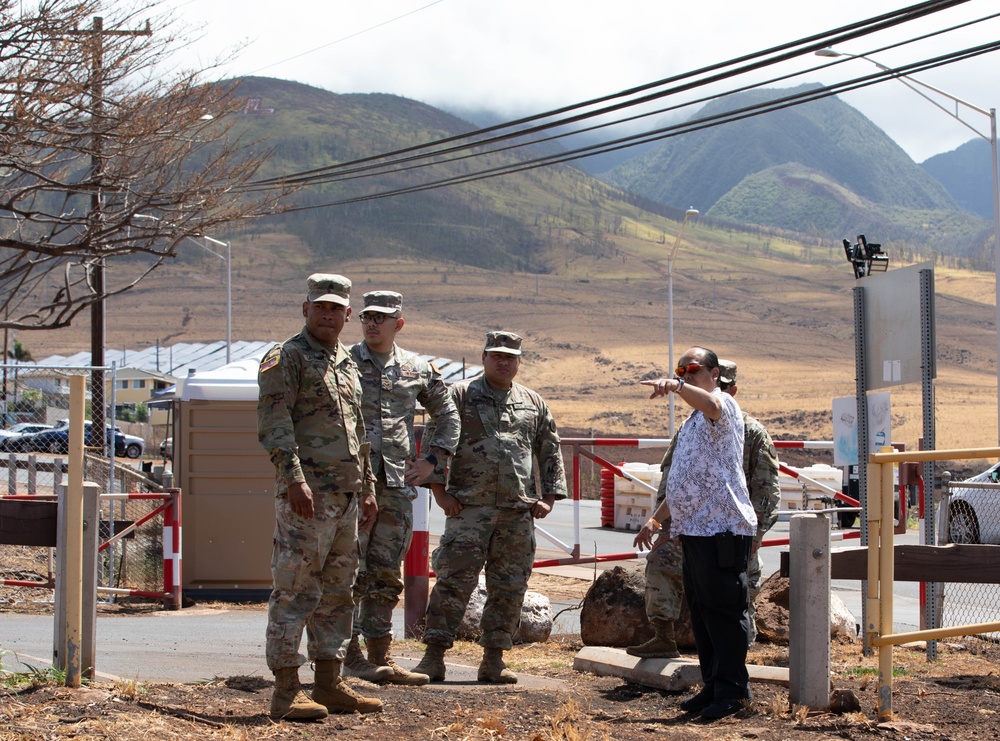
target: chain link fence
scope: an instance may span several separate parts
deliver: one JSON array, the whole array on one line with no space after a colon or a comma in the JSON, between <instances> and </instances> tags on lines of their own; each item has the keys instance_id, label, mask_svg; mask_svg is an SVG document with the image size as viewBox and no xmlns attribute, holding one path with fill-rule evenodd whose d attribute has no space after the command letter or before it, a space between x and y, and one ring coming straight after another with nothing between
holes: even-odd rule
<instances>
[{"instance_id":1,"label":"chain link fence","mask_svg":"<svg viewBox=\"0 0 1000 741\"><path fill-rule=\"evenodd\" d=\"M945 543L994 545L1000 547L1000 463L984 473L962 482L944 482L942 500L938 511L939 541ZM941 593L942 626L988 623L1000 621L1000 584L944 583ZM961 640L970 642L974 638L1000 642L1000 632L991 632Z\"/></svg>"},{"instance_id":2,"label":"chain link fence","mask_svg":"<svg viewBox=\"0 0 1000 741\"><path fill-rule=\"evenodd\" d=\"M16 501L54 501L68 478L69 424L69 379L76 374L86 377L84 439L84 481L94 483L100 492L99 517L98 595L100 601L148 600L164 592L164 516L170 517L164 490L171 485L168 475L165 481L162 468L145 459L147 438L121 428L137 431L134 412L115 405L116 368L52 367L5 365L0 366L3 390L0 402L0 498ZM0 610L16 610L34 603L51 603L57 565L55 548L0 543Z\"/></svg>"}]
</instances>

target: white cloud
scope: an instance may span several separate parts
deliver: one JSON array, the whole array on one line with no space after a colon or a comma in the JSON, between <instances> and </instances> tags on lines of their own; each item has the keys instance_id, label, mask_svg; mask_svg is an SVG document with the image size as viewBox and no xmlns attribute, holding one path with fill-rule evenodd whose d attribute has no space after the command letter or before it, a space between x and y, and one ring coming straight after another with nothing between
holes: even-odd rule
<instances>
[{"instance_id":1,"label":"white cloud","mask_svg":"<svg viewBox=\"0 0 1000 741\"><path fill-rule=\"evenodd\" d=\"M179 58L190 67L246 39L253 40L226 71L230 74L257 74L300 81L336 92L388 92L443 107L490 108L512 117L570 104L706 66L903 7L900 1L845 0L835 3L803 3L799 0L763 0L753 3L719 0L697 4L663 0L507 0L501 3L476 0L381 0L368 2L302 0L282 6L260 0L166 0L184 22L204 25L203 37ZM967 141L975 134L896 81L843 96L889 134L918 161ZM995 107L1000 96L996 53L918 75L923 80L983 108ZM869 38L846 42L840 50L857 54L998 10L990 0L972 0L957 7ZM1000 38L1000 20L992 20L902 49L874 55L890 67ZM789 85L863 74L867 63L855 60L833 72L815 73L782 84ZM810 57L789 63L785 69L802 69L825 60ZM969 122L988 134L988 118L970 113Z\"/></svg>"}]
</instances>

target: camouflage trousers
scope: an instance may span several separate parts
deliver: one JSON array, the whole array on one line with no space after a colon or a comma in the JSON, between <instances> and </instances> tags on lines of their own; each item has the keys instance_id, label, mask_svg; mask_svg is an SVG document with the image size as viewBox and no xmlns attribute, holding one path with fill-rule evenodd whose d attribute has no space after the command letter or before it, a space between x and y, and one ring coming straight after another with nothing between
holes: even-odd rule
<instances>
[{"instance_id":1,"label":"camouflage trousers","mask_svg":"<svg viewBox=\"0 0 1000 741\"><path fill-rule=\"evenodd\" d=\"M678 543L668 539L648 554L645 572L646 585L645 590L645 606L647 618L651 621L656 620L675 620L679 618L683 593L683 560L682 551Z\"/></svg>"},{"instance_id":2,"label":"camouflage trousers","mask_svg":"<svg viewBox=\"0 0 1000 741\"><path fill-rule=\"evenodd\" d=\"M748 568L748 580L749 594L748 611L749 621L748 644L752 644L756 641L757 631L755 617L756 610L755 601L760 591L763 563L759 550L759 546L763 536L755 537L753 542L757 549L750 556Z\"/></svg>"},{"instance_id":3,"label":"camouflage trousers","mask_svg":"<svg viewBox=\"0 0 1000 741\"><path fill-rule=\"evenodd\" d=\"M437 577L427 606L424 642L451 647L484 565L487 597L482 616L480 645L487 648L511 649L513 636L519 626L521 610L533 564L535 549L534 522L529 510L480 506L465 506L458 515L447 517L444 532L432 556L432 565Z\"/></svg>"},{"instance_id":4,"label":"camouflage trousers","mask_svg":"<svg viewBox=\"0 0 1000 741\"><path fill-rule=\"evenodd\" d=\"M268 607L268 624L266 634L266 660L270 670L297 667L307 661L300 652L303 630L307 633L308 660L327 659L343 659L352 631L353 609L352 589L358 566L357 530L358 512L357 494L324 492L313 489L315 516L307 520L293 513L286 497L275 497L276 522L271 561L273 585Z\"/></svg>"},{"instance_id":5,"label":"camouflage trousers","mask_svg":"<svg viewBox=\"0 0 1000 741\"><path fill-rule=\"evenodd\" d=\"M354 634L363 634L366 639L383 637L392 633L392 613L403 590L401 564L411 543L413 524L413 487L389 488L381 481L376 484L378 511L376 522L370 532L359 532L360 565L354 589L355 612L354 617Z\"/></svg>"}]
</instances>

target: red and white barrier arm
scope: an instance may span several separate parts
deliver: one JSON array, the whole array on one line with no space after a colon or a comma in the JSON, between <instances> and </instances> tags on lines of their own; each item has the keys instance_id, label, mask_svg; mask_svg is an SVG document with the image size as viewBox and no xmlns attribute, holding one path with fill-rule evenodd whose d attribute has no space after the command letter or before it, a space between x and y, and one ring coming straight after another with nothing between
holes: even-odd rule
<instances>
[{"instance_id":1,"label":"red and white barrier arm","mask_svg":"<svg viewBox=\"0 0 1000 741\"><path fill-rule=\"evenodd\" d=\"M803 481L852 507L859 507L860 503L856 500L846 495L841 491L833 488L826 484L813 479L783 464L779 463L779 471L799 480Z\"/></svg>"},{"instance_id":2,"label":"red and white barrier arm","mask_svg":"<svg viewBox=\"0 0 1000 741\"><path fill-rule=\"evenodd\" d=\"M598 447L626 447L651 448L668 447L670 442L670 438L653 438L649 439L637 438L561 438L561 444L566 445L584 445Z\"/></svg>"},{"instance_id":3,"label":"red and white barrier arm","mask_svg":"<svg viewBox=\"0 0 1000 741\"><path fill-rule=\"evenodd\" d=\"M429 525L431 501L431 489L424 487L416 487L417 497L413 502L413 528L410 546L404 558L404 637L418 637L422 632L425 613L429 595Z\"/></svg>"},{"instance_id":4,"label":"red and white barrier arm","mask_svg":"<svg viewBox=\"0 0 1000 741\"><path fill-rule=\"evenodd\" d=\"M617 465L613 464L597 455L586 451L580 450L581 454L589 458L604 467L612 471L618 476L637 484L641 488L650 493L655 495L657 492L657 488L627 472Z\"/></svg>"},{"instance_id":5,"label":"red and white barrier arm","mask_svg":"<svg viewBox=\"0 0 1000 741\"><path fill-rule=\"evenodd\" d=\"M801 449L834 449L834 441L791 441L777 440L772 442L776 448Z\"/></svg>"},{"instance_id":6,"label":"red and white barrier arm","mask_svg":"<svg viewBox=\"0 0 1000 741\"><path fill-rule=\"evenodd\" d=\"M860 538L860 531L832 531L830 534L830 540L843 540ZM790 541L788 536L783 538L778 538L766 539L761 542L761 547L767 547L789 545ZM796 511L799 515L803 512Z\"/></svg>"}]
</instances>

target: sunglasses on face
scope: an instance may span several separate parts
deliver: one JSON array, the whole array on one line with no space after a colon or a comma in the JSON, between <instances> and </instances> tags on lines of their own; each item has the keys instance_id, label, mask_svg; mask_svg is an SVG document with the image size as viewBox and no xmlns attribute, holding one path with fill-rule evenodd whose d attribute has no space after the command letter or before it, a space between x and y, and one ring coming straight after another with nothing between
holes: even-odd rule
<instances>
[{"instance_id":1,"label":"sunglasses on face","mask_svg":"<svg viewBox=\"0 0 1000 741\"><path fill-rule=\"evenodd\" d=\"M686 365L678 365L675 369L675 375L678 377L682 377L687 374L696 374L704 367L708 367L696 362L693 362Z\"/></svg>"}]
</instances>

